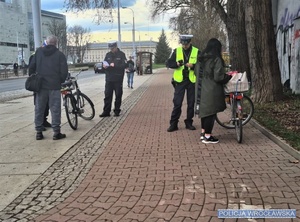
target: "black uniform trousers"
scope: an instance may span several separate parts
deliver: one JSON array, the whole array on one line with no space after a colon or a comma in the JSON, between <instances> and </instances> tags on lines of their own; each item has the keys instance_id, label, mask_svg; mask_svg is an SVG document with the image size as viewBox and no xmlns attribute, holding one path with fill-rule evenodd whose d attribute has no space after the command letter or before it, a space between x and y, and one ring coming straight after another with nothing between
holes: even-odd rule
<instances>
[{"instance_id":1,"label":"black uniform trousers","mask_svg":"<svg viewBox=\"0 0 300 222\"><path fill-rule=\"evenodd\" d=\"M121 106L123 90L123 80L121 81L106 81L105 87L105 91L104 106L103 111L105 114L109 114L111 111L112 102L113 96L113 92L115 92L115 96L114 111L116 114L119 114L121 110L120 108Z\"/></svg>"},{"instance_id":2,"label":"black uniform trousers","mask_svg":"<svg viewBox=\"0 0 300 222\"><path fill-rule=\"evenodd\" d=\"M181 111L182 104L184 99L185 91L187 92L187 116L185 122L192 123L193 121L194 113L195 93L195 83L193 83L187 78L180 83L176 83L173 101L174 106L173 109L171 116L170 124L177 124L181 115L182 109Z\"/></svg>"}]
</instances>

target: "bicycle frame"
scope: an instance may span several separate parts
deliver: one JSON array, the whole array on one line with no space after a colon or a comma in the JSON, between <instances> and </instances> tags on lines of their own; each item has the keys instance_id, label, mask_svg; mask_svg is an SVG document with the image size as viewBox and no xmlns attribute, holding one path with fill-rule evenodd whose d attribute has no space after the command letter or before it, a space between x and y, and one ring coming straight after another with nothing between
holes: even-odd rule
<instances>
[{"instance_id":1,"label":"bicycle frame","mask_svg":"<svg viewBox=\"0 0 300 222\"><path fill-rule=\"evenodd\" d=\"M242 108L243 93L239 92L233 92L235 93L230 93L229 96L231 108L231 122L233 122L235 126L236 134L238 143L240 143L242 142L243 134L243 106Z\"/></svg>"},{"instance_id":2,"label":"bicycle frame","mask_svg":"<svg viewBox=\"0 0 300 222\"><path fill-rule=\"evenodd\" d=\"M79 86L77 82L78 76L81 72L83 70L80 70L76 75L75 77L70 76L70 74L65 83L62 84L62 87L66 86L61 91L63 98L64 100L65 95L68 94L72 94L74 96L76 103L75 102L76 107L72 107L74 108L74 112L80 112L79 105L78 107L79 96L81 92L79 88ZM74 90L74 94L73 92ZM76 98L75 96L76 94Z\"/></svg>"},{"instance_id":3,"label":"bicycle frame","mask_svg":"<svg viewBox=\"0 0 300 222\"><path fill-rule=\"evenodd\" d=\"M65 83L62 84L62 87L61 92L65 108L68 121L71 128L75 130L77 129L78 121L78 116L86 120L90 120L94 118L95 114L94 104L93 103L88 96L87 96L80 91L79 86L77 82L78 76L81 72L82 71L81 69L77 75L73 77L70 74Z\"/></svg>"}]
</instances>

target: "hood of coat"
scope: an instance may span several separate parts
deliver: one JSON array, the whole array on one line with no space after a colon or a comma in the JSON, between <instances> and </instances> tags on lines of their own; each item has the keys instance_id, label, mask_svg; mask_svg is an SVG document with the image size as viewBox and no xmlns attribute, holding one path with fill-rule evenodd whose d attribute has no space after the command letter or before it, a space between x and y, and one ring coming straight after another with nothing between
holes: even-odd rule
<instances>
[{"instance_id":1,"label":"hood of coat","mask_svg":"<svg viewBox=\"0 0 300 222\"><path fill-rule=\"evenodd\" d=\"M48 45L44 47L43 46L42 51L45 56L49 56L55 53L58 49L53 45Z\"/></svg>"},{"instance_id":2,"label":"hood of coat","mask_svg":"<svg viewBox=\"0 0 300 222\"><path fill-rule=\"evenodd\" d=\"M214 60L215 56L209 53L205 53L205 54L199 56L199 60L200 62L204 62L204 63L208 60L213 58Z\"/></svg>"}]
</instances>

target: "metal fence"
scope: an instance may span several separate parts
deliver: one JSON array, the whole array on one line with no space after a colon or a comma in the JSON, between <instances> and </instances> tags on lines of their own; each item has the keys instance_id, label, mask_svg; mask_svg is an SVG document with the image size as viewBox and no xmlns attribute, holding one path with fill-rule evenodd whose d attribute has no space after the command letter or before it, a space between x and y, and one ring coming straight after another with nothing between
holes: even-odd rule
<instances>
[{"instance_id":1,"label":"metal fence","mask_svg":"<svg viewBox=\"0 0 300 222\"><path fill-rule=\"evenodd\" d=\"M28 69L26 68L22 68L17 70L9 69L0 69L0 79L4 79L13 78L23 77L28 75Z\"/></svg>"}]
</instances>

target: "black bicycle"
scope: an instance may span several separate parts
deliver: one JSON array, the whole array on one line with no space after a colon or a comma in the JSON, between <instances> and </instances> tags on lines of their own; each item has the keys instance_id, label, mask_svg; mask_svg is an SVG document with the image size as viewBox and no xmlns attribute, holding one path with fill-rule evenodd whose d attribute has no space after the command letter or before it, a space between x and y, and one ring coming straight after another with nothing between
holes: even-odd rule
<instances>
[{"instance_id":1,"label":"black bicycle","mask_svg":"<svg viewBox=\"0 0 300 222\"><path fill-rule=\"evenodd\" d=\"M90 98L86 95L82 93L77 82L78 76L82 71L81 69L76 75L77 76L72 77L70 73L69 74L66 81L62 83L62 87L61 92L63 99L63 105L64 105L67 118L69 124L72 129L76 130L78 126L78 116L86 120L91 120L94 118L95 114L95 110L94 105Z\"/></svg>"}]
</instances>

